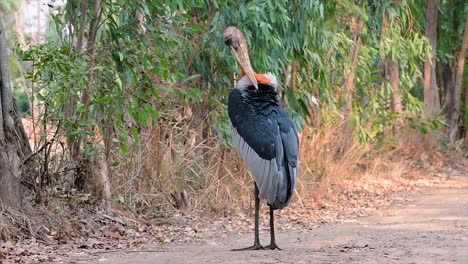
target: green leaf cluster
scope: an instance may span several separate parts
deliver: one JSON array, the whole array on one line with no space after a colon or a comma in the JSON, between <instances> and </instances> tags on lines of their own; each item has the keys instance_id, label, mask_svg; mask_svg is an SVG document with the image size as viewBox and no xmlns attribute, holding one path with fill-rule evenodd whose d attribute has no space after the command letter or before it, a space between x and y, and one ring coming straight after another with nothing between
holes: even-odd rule
<instances>
[{"instance_id":1,"label":"green leaf cluster","mask_svg":"<svg viewBox=\"0 0 468 264\"><path fill-rule=\"evenodd\" d=\"M227 125L226 106L228 91L232 88L233 78L241 72L233 57L222 41L221 34L226 27L234 25L244 32L249 45L252 64L257 73L271 72L278 76L280 97L299 129L308 122L316 99L320 102L320 115L325 122L342 122L342 110L346 99L342 87L351 67L350 55L354 42L354 23L359 16L364 22L356 74L352 118L356 139L362 142L379 140L392 124L407 120L389 110L392 91L389 81L380 76L382 61L390 57L398 63L404 115L419 116L422 112L422 69L425 58L432 53L424 32L424 25L420 18L424 11L420 1L403 0L396 8L392 1L356 1L290 0L280 1L258 0L247 1L203 0L183 0L173 1L151 0L141 1L121 0L103 1L100 14L94 14L91 5L87 7L82 49L77 47L81 23L85 17L82 8L83 1L71 0L51 21L49 38L46 43L18 53L23 59L33 61L34 67L28 76L36 85L35 98L47 107L47 119L64 128L70 140L93 136L96 132L106 136L105 130L111 131L108 142L119 144L123 152L128 152L127 140L138 141L139 130L171 115L176 108L205 106L212 111L207 122L225 145L229 144L229 130ZM91 19L99 19L99 25L92 53L87 43ZM65 105L72 103L73 113L64 113ZM83 94L89 94L89 103L83 103ZM437 129L439 123L430 127Z\"/></svg>"}]
</instances>

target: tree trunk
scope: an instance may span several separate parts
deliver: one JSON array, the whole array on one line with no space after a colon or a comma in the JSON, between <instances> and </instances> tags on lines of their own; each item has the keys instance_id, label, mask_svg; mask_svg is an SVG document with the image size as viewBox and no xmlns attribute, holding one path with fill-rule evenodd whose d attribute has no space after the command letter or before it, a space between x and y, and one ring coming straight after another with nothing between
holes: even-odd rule
<instances>
[{"instance_id":1,"label":"tree trunk","mask_svg":"<svg viewBox=\"0 0 468 264\"><path fill-rule=\"evenodd\" d=\"M401 114L402 110L402 101L401 96L400 85L399 70L398 63L396 62L389 56L387 60L388 66L388 70L390 82L390 84L392 88L391 111L396 114ZM397 122L394 122L392 126L392 134L395 136L397 133Z\"/></svg>"},{"instance_id":2,"label":"tree trunk","mask_svg":"<svg viewBox=\"0 0 468 264\"><path fill-rule=\"evenodd\" d=\"M437 27L438 5L438 0L428 0L427 4L426 23L426 34L429 39L431 45L432 51L432 56L427 58L426 59L424 70L424 116L427 118L431 118L438 114L440 109L440 105L438 93L436 80L435 69L436 63L435 63L437 44Z\"/></svg>"},{"instance_id":3,"label":"tree trunk","mask_svg":"<svg viewBox=\"0 0 468 264\"><path fill-rule=\"evenodd\" d=\"M138 10L135 15L136 20L137 20L139 25L138 29L138 33L143 36L146 32L146 24L145 26L146 20L145 15L143 11L143 9L138 9ZM146 0L140 0L140 3L143 7L146 3Z\"/></svg>"},{"instance_id":4,"label":"tree trunk","mask_svg":"<svg viewBox=\"0 0 468 264\"><path fill-rule=\"evenodd\" d=\"M13 98L10 83L8 59L8 55L6 45L6 39L2 21L2 17L0 17L0 203L19 209L22 205L22 200L23 194L20 184L22 177L22 162L25 157L29 155L31 151L28 140L26 135Z\"/></svg>"},{"instance_id":5,"label":"tree trunk","mask_svg":"<svg viewBox=\"0 0 468 264\"><path fill-rule=\"evenodd\" d=\"M77 34L77 39L75 47L75 52L81 53L88 19L87 12L88 14L88 0L84 0L80 6L80 19L78 22L78 16L76 11L74 7L76 3L72 1L68 1L66 7L68 10L68 14L70 18L70 26L76 30L77 28L76 33L70 29L69 35L70 37L69 41L70 46L73 46L74 39L74 35ZM75 167L79 168L76 173L75 186L79 189L85 185L81 176L83 175L82 168L82 152L80 146L81 142L80 139L70 140L72 139L67 139L67 144L69 152L71 164L71 167ZM68 104L64 105L64 111L68 117L73 119L74 123L78 117L76 111L76 105L78 100L77 95L71 94L69 98Z\"/></svg>"},{"instance_id":6,"label":"tree trunk","mask_svg":"<svg viewBox=\"0 0 468 264\"><path fill-rule=\"evenodd\" d=\"M442 109L444 113L447 117L448 120L451 115L452 110L453 112L454 80L454 74L452 68L449 63L443 62L440 65L442 70L441 74L442 80L442 84L444 88L444 101Z\"/></svg>"},{"instance_id":7,"label":"tree trunk","mask_svg":"<svg viewBox=\"0 0 468 264\"><path fill-rule=\"evenodd\" d=\"M84 106L84 110L81 115L77 116L77 118L84 120L88 118L88 113L90 110L90 91L94 77L93 65L95 52L94 51L94 45L96 40L97 32L101 16L101 0L94 0L92 8L92 16L90 16L88 37L86 47L86 53L88 56L90 61L90 65L88 73L88 82L87 87L83 90L80 101ZM80 189L84 188L86 185L86 179L87 177L86 172L90 169L95 169L95 166L91 166L90 161L83 158L83 152L82 148L83 138L77 138L74 142L70 142L70 153L72 161L82 161L80 165L82 168L82 172L79 171L76 176L75 183L76 187ZM87 20L87 16L83 15L81 23L80 30L78 37L77 50L80 50L83 42L83 34ZM88 1L86 0L82 3L81 12L85 11L88 12L87 8ZM104 169L98 169L98 171L109 171L103 168ZM103 191L108 189L104 186L103 186ZM99 174L96 170L93 174ZM76 103L76 97L73 102ZM74 113L72 114L75 116L78 114ZM88 167L87 169L83 167ZM107 194L105 194L106 198Z\"/></svg>"},{"instance_id":8,"label":"tree trunk","mask_svg":"<svg viewBox=\"0 0 468 264\"><path fill-rule=\"evenodd\" d=\"M458 125L458 121L460 114L461 89L466 53L468 42L468 14L465 20L465 26L462 45L457 61L457 69L454 86L453 93L453 111L451 111L451 115L449 117L449 122L450 126L449 133L449 141L453 143L457 139Z\"/></svg>"},{"instance_id":9,"label":"tree trunk","mask_svg":"<svg viewBox=\"0 0 468 264\"><path fill-rule=\"evenodd\" d=\"M397 114L397 115L401 114L402 110L402 104L400 84L399 69L398 61L396 61L392 58L391 54L387 54L387 59L386 59L389 78L390 84L392 88L392 95L390 108L391 112ZM392 127L392 133L394 137L397 133L397 128L398 122L393 122ZM394 0L393 3L395 10L399 10L399 1Z\"/></svg>"},{"instance_id":10,"label":"tree trunk","mask_svg":"<svg viewBox=\"0 0 468 264\"><path fill-rule=\"evenodd\" d=\"M81 188L89 185L86 181L92 181L90 175L94 175L97 179L99 184L97 193L100 193L105 202L107 210L110 210L111 206L110 202L111 194L111 188L109 178L110 175L107 155L104 153L92 159L87 159L82 156L83 154L82 147L83 139L79 138L74 142L73 147L77 152L78 158L83 160L84 173L78 174L75 182L82 184ZM81 98L81 102L84 107L84 111L78 118L84 120L88 119L90 109L91 89L94 78L94 72L93 68L95 55L95 49L94 49L99 25L101 21L102 8L101 5L101 0L93 1L91 20L90 18L89 25L88 37L86 45L86 53L89 58L88 85L83 91ZM80 28L84 31L84 27L87 21L86 21L86 15ZM87 12L87 0L83 2L86 7L82 7L82 12L86 11ZM78 37L78 43L81 47L82 37L81 33Z\"/></svg>"},{"instance_id":11,"label":"tree trunk","mask_svg":"<svg viewBox=\"0 0 468 264\"><path fill-rule=\"evenodd\" d=\"M347 149L351 144L352 138L350 124L350 118L352 111L353 92L355 87L355 82L354 82L357 65L358 54L360 46L360 36L362 29L363 22L361 17L358 17L357 21L353 23L355 27L353 30L354 32L354 44L352 52L350 56L351 66L350 72L347 76L344 84L344 88L346 99L344 112L345 118L343 128L345 142L343 150Z\"/></svg>"},{"instance_id":12,"label":"tree trunk","mask_svg":"<svg viewBox=\"0 0 468 264\"><path fill-rule=\"evenodd\" d=\"M465 89L464 94L465 97L464 102L464 114L465 112L463 119L463 126L464 130L463 134L464 140L464 146L468 148L468 85L465 85Z\"/></svg>"}]
</instances>

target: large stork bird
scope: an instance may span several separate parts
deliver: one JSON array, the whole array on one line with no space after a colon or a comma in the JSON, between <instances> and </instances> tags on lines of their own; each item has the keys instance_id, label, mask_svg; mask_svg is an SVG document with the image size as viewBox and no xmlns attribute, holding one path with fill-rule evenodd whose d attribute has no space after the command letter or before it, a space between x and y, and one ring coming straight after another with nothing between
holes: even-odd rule
<instances>
[{"instance_id":1,"label":"large stork bird","mask_svg":"<svg viewBox=\"0 0 468 264\"><path fill-rule=\"evenodd\" d=\"M293 194L298 174L299 146L298 136L292 122L280 103L277 92L278 83L274 75L270 73L262 74L255 73L250 63L246 41L241 31L231 25L223 33L223 39L234 55L242 69L242 76L238 81L235 88L230 92L228 102L228 112L233 140L236 147L254 178L255 192L255 234L253 246L236 250L281 249L276 245L274 229L274 210L284 208L289 202ZM261 199L266 199L270 211L270 228L271 242L269 246L263 248L259 240L259 211Z\"/></svg>"}]
</instances>

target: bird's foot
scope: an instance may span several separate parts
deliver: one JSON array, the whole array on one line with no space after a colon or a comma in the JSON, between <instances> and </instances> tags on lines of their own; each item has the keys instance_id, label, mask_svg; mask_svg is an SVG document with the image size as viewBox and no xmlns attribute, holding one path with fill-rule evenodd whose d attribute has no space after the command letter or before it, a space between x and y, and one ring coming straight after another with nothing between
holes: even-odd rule
<instances>
[{"instance_id":1,"label":"bird's foot","mask_svg":"<svg viewBox=\"0 0 468 264\"><path fill-rule=\"evenodd\" d=\"M264 250L265 248L260 244L255 243L254 245L249 247L237 249L233 249L230 251L242 251L259 250Z\"/></svg>"},{"instance_id":2,"label":"bird's foot","mask_svg":"<svg viewBox=\"0 0 468 264\"><path fill-rule=\"evenodd\" d=\"M265 247L265 249L275 250L275 249L279 250L283 250L277 246L276 243L271 243L271 244Z\"/></svg>"}]
</instances>

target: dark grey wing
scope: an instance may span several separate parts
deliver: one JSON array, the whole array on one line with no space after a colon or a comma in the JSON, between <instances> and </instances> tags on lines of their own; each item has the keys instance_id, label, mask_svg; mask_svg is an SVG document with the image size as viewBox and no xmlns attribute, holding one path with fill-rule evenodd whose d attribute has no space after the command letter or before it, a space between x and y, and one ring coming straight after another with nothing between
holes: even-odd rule
<instances>
[{"instance_id":1,"label":"dark grey wing","mask_svg":"<svg viewBox=\"0 0 468 264\"><path fill-rule=\"evenodd\" d=\"M272 205L276 199L276 195L279 181L283 177L282 172L278 167L278 164L276 158L270 160L260 157L257 153L240 135L235 127L231 126L231 131L234 143L252 175L259 190L259 199L266 199Z\"/></svg>"},{"instance_id":2,"label":"dark grey wing","mask_svg":"<svg viewBox=\"0 0 468 264\"><path fill-rule=\"evenodd\" d=\"M297 177L298 143L297 134L285 112L280 107L274 111L270 111L268 115L260 114L254 111L247 106L243 105L239 91L234 90L230 93L228 108L232 135L234 143L254 178L256 184L259 190L259 199L266 199L269 204L278 209L287 205L292 195Z\"/></svg>"},{"instance_id":3,"label":"dark grey wing","mask_svg":"<svg viewBox=\"0 0 468 264\"><path fill-rule=\"evenodd\" d=\"M282 207L286 206L289 202L293 194L297 180L298 175L299 153L299 141L297 132L294 127L292 123L284 111L280 111L280 115L282 115L282 118L279 118L279 126L281 141L284 153L283 163L282 167L286 182L285 181L286 186L281 187L282 192L280 196L282 199L277 200L279 204L276 206Z\"/></svg>"},{"instance_id":4,"label":"dark grey wing","mask_svg":"<svg viewBox=\"0 0 468 264\"><path fill-rule=\"evenodd\" d=\"M278 152L277 148L278 144L281 140L275 112L271 112L266 116L259 113L243 102L239 91L235 89L229 94L228 109L232 136L234 145L239 151L243 159L252 175L259 190L259 198L266 199L269 203L273 203L276 198L278 183L282 178L282 171L278 167L278 163L276 159Z\"/></svg>"}]
</instances>

